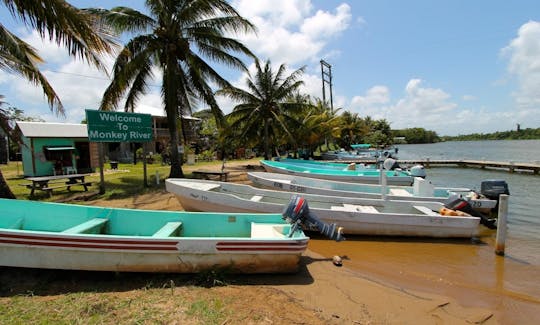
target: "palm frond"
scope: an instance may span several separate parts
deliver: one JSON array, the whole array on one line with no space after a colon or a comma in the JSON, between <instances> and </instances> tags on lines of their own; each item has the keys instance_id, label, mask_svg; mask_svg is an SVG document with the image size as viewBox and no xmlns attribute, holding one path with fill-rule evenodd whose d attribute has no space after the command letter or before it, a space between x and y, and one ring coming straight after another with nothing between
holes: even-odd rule
<instances>
[{"instance_id":1,"label":"palm frond","mask_svg":"<svg viewBox=\"0 0 540 325\"><path fill-rule=\"evenodd\" d=\"M81 58L102 70L106 71L105 67L100 58L100 53L111 53L115 45L114 38L104 26L97 24L95 17L90 13L80 10L63 0L50 0L46 1L28 0L12 0L8 1L4 1L11 14L21 19L24 23L37 31L42 38L46 38L66 48L71 56Z\"/></svg>"}]
</instances>

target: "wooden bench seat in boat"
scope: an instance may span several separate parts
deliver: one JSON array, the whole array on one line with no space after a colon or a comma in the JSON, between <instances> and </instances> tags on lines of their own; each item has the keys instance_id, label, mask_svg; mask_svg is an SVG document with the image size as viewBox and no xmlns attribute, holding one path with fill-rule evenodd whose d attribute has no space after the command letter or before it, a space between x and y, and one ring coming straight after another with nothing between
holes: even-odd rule
<instances>
[{"instance_id":1,"label":"wooden bench seat in boat","mask_svg":"<svg viewBox=\"0 0 540 325\"><path fill-rule=\"evenodd\" d=\"M284 224L271 224L259 223L251 222L251 238L281 238L287 235L290 229L290 225Z\"/></svg>"},{"instance_id":2,"label":"wooden bench seat in boat","mask_svg":"<svg viewBox=\"0 0 540 325\"><path fill-rule=\"evenodd\" d=\"M379 213L379 212L375 207L371 206L359 205L347 204L343 204L343 206L331 206L331 210L340 211L356 212L371 213Z\"/></svg>"},{"instance_id":3,"label":"wooden bench seat in boat","mask_svg":"<svg viewBox=\"0 0 540 325\"><path fill-rule=\"evenodd\" d=\"M257 202L262 201L260 200L264 197L260 195L255 195L251 197L250 200L251 201Z\"/></svg>"},{"instance_id":4,"label":"wooden bench seat in boat","mask_svg":"<svg viewBox=\"0 0 540 325\"><path fill-rule=\"evenodd\" d=\"M389 192L390 195L403 196L412 196L412 194L406 190L404 189L390 189Z\"/></svg>"},{"instance_id":5,"label":"wooden bench seat in boat","mask_svg":"<svg viewBox=\"0 0 540 325\"><path fill-rule=\"evenodd\" d=\"M181 228L182 224L182 222L169 222L165 224L165 225L152 235L152 237L170 237L174 235L174 237L178 237L179 236L179 232Z\"/></svg>"},{"instance_id":6,"label":"wooden bench seat in boat","mask_svg":"<svg viewBox=\"0 0 540 325\"><path fill-rule=\"evenodd\" d=\"M440 214L424 206L414 206L414 208L418 210L424 214L434 216L440 216Z\"/></svg>"},{"instance_id":7,"label":"wooden bench seat in boat","mask_svg":"<svg viewBox=\"0 0 540 325\"><path fill-rule=\"evenodd\" d=\"M94 234L98 234L102 232L102 228L108 221L108 219L102 218L94 218L75 226L62 231L63 233L78 234L82 234L82 233L86 234L90 233Z\"/></svg>"}]
</instances>

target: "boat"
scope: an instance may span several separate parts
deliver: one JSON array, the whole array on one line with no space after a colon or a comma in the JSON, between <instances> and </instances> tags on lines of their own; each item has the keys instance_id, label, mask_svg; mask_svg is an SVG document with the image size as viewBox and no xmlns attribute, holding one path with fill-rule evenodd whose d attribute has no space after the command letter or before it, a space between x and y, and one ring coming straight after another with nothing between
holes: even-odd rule
<instances>
[{"instance_id":1,"label":"boat","mask_svg":"<svg viewBox=\"0 0 540 325\"><path fill-rule=\"evenodd\" d=\"M390 158L397 159L397 155L398 151L397 147L391 147L384 149L378 149L372 148L371 144L362 143L364 144L352 144L351 146L352 150L348 151L343 148L338 150L323 152L320 157L324 160L373 160Z\"/></svg>"},{"instance_id":2,"label":"boat","mask_svg":"<svg viewBox=\"0 0 540 325\"><path fill-rule=\"evenodd\" d=\"M266 160L261 160L260 163L267 172L279 173L303 176L308 176L314 178L349 182L368 183L376 184L381 182L382 175L379 169L366 168L364 169L356 169L356 166L352 165L348 168L341 170L324 168L320 168L309 166L303 166L296 164L289 164L285 162ZM397 185L412 185L415 175L413 172L401 170L389 170L383 169L387 179L388 184Z\"/></svg>"},{"instance_id":3,"label":"boat","mask_svg":"<svg viewBox=\"0 0 540 325\"><path fill-rule=\"evenodd\" d=\"M387 201L379 199L363 199L348 197L340 197L309 194L302 194L303 198L310 203L310 211L323 222L334 223L343 228L343 234L349 235L414 236L440 238L464 237L468 238L478 235L480 218L468 215L462 216L444 216L437 212L445 207L442 203L433 202ZM167 190L173 193L185 210L192 211L223 212L222 211L253 213L257 212L272 213L280 212L296 193L263 189L243 184L191 179L170 178L165 181Z\"/></svg>"},{"instance_id":4,"label":"boat","mask_svg":"<svg viewBox=\"0 0 540 325\"><path fill-rule=\"evenodd\" d=\"M309 160L289 158L285 158L277 160L284 163L314 168L328 169L333 170L341 170L352 169L353 166L355 170L375 169L377 168L375 164L368 164L368 165L361 163L354 163L334 162L319 160Z\"/></svg>"},{"instance_id":5,"label":"boat","mask_svg":"<svg viewBox=\"0 0 540 325\"><path fill-rule=\"evenodd\" d=\"M414 182L412 186L386 186L375 184L365 184L324 180L307 177L275 173L263 172L247 172L248 179L256 186L264 188L294 192L303 193L348 197L368 198L373 199L383 198L389 200L426 201L434 201L443 203L447 203L459 198L463 198L476 210L483 213L488 213L494 209L497 204L497 200L487 198L474 190L467 188L448 188L436 187L426 179L415 177Z\"/></svg>"},{"instance_id":6,"label":"boat","mask_svg":"<svg viewBox=\"0 0 540 325\"><path fill-rule=\"evenodd\" d=\"M31 201L0 199L0 266L33 268L128 272L163 272L194 273L216 269L224 269L232 273L289 273L298 271L300 257L305 250L309 239L302 230L287 223L281 214L227 213L202 213L179 211L158 211L114 208Z\"/></svg>"}]
</instances>

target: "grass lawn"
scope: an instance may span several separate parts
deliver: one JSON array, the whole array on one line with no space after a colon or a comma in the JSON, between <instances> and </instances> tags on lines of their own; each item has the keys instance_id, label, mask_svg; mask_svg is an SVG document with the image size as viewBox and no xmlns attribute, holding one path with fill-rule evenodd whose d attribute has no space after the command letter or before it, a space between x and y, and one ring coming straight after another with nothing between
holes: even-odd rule
<instances>
[{"instance_id":1,"label":"grass lawn","mask_svg":"<svg viewBox=\"0 0 540 325\"><path fill-rule=\"evenodd\" d=\"M147 181L148 187L144 187L144 173L143 162L135 164L129 163L119 163L116 170L109 169L109 165L107 162L104 167L104 179L105 193L97 198L118 199L129 197L136 194L143 194L165 189L164 180L170 175L170 166L157 163L151 164L147 164ZM72 188L70 192L65 188L55 189L51 198L49 198L46 192L38 191L30 198L30 190L24 185L29 182L24 179L24 175L21 162L10 162L6 165L0 165L2 173L10 188L15 195L17 199L30 199L48 201L54 201L65 200L74 195L79 195L85 193L82 187L78 186ZM208 169L219 170L224 162L216 160L214 161L204 161L198 162L193 165L188 165L184 164L182 168L186 178L191 178L193 170L204 169ZM85 177L85 181L93 182L89 190L93 194L99 191L100 181L100 174L98 168L95 172ZM225 167L231 164L245 164L258 165L261 158L256 158L249 160L236 160L226 161Z\"/></svg>"}]
</instances>

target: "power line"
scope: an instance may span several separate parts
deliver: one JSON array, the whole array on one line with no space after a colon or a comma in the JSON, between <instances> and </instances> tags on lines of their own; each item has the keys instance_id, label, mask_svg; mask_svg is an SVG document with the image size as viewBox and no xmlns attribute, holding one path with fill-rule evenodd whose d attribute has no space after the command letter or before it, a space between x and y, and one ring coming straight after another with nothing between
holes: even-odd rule
<instances>
[{"instance_id":1,"label":"power line","mask_svg":"<svg viewBox=\"0 0 540 325\"><path fill-rule=\"evenodd\" d=\"M86 78L100 80L104 80L111 81L112 79L108 77L103 77L86 75L78 73L74 73L61 71L53 70L47 70L50 72L61 74L76 76ZM162 87L158 85L148 84L148 86L153 87L160 88Z\"/></svg>"}]
</instances>

